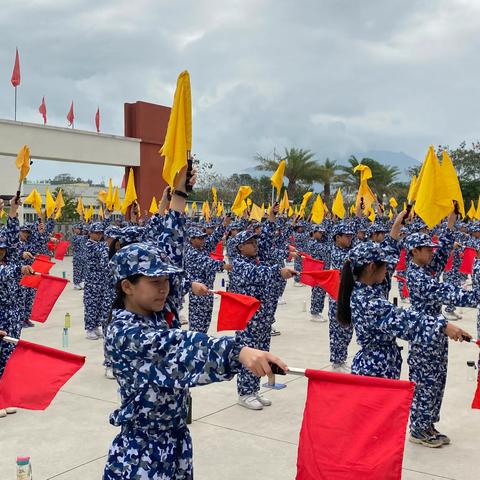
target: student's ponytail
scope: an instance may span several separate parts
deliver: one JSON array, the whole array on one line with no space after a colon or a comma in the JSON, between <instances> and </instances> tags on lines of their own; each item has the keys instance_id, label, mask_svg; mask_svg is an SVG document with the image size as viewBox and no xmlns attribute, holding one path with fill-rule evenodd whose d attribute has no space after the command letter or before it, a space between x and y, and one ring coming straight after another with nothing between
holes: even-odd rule
<instances>
[{"instance_id":1,"label":"student's ponytail","mask_svg":"<svg viewBox=\"0 0 480 480\"><path fill-rule=\"evenodd\" d=\"M339 291L337 302L337 320L339 324L345 327L351 326L352 322L351 317L351 311L350 300L354 284L354 280L351 262L347 260L342 268Z\"/></svg>"}]
</instances>

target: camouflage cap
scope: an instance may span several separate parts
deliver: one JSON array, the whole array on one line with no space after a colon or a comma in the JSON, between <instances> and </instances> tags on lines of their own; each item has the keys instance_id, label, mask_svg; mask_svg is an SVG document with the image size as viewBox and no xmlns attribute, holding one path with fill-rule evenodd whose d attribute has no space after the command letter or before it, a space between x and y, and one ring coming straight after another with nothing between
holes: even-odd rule
<instances>
[{"instance_id":1,"label":"camouflage cap","mask_svg":"<svg viewBox=\"0 0 480 480\"><path fill-rule=\"evenodd\" d=\"M379 244L370 240L359 243L351 249L348 255L348 258L353 266L353 267L365 265L369 263L380 261L385 262L387 259L383 249L381 248Z\"/></svg>"},{"instance_id":2,"label":"camouflage cap","mask_svg":"<svg viewBox=\"0 0 480 480\"><path fill-rule=\"evenodd\" d=\"M435 247L439 246L434 243L429 235L425 233L413 233L406 238L405 243L405 247L407 251L411 251L413 248L426 247Z\"/></svg>"}]
</instances>

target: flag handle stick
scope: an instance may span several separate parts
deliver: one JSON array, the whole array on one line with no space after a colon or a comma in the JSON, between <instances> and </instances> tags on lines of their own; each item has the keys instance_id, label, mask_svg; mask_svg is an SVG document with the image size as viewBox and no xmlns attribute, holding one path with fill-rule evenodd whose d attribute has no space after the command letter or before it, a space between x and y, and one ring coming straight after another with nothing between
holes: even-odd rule
<instances>
[{"instance_id":1,"label":"flag handle stick","mask_svg":"<svg viewBox=\"0 0 480 480\"><path fill-rule=\"evenodd\" d=\"M289 367L287 374L290 374L300 376L305 376L305 369Z\"/></svg>"},{"instance_id":2,"label":"flag handle stick","mask_svg":"<svg viewBox=\"0 0 480 480\"><path fill-rule=\"evenodd\" d=\"M16 122L17 116L17 87L15 85L15 92L14 109L14 119Z\"/></svg>"},{"instance_id":3,"label":"flag handle stick","mask_svg":"<svg viewBox=\"0 0 480 480\"><path fill-rule=\"evenodd\" d=\"M465 342L472 343L479 346L480 348L480 339L476 339L468 337L464 335L462 335L462 337Z\"/></svg>"},{"instance_id":4,"label":"flag handle stick","mask_svg":"<svg viewBox=\"0 0 480 480\"><path fill-rule=\"evenodd\" d=\"M15 338L7 336L5 336L1 338L2 340L10 343L17 344L19 340Z\"/></svg>"}]
</instances>

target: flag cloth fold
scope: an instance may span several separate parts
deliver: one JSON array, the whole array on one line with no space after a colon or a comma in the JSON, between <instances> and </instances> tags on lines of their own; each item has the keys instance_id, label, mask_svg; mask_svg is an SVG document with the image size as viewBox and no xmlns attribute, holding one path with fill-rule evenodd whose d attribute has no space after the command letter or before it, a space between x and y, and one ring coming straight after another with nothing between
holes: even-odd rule
<instances>
[{"instance_id":1,"label":"flag cloth fold","mask_svg":"<svg viewBox=\"0 0 480 480\"><path fill-rule=\"evenodd\" d=\"M244 330L248 323L260 306L261 302L255 298L250 296L228 292L220 291L215 291L215 293L221 296L221 301L219 309L217 324L217 331L232 330Z\"/></svg>"},{"instance_id":2,"label":"flag cloth fold","mask_svg":"<svg viewBox=\"0 0 480 480\"><path fill-rule=\"evenodd\" d=\"M309 380L308 384L307 397L299 440L296 480L401 480L402 466L407 423L414 390L414 382L313 370L306 370L305 374Z\"/></svg>"},{"instance_id":3,"label":"flag cloth fold","mask_svg":"<svg viewBox=\"0 0 480 480\"><path fill-rule=\"evenodd\" d=\"M15 87L19 86L21 81L20 66L18 49L17 47L16 52L14 66L12 73L11 80L12 85Z\"/></svg>"},{"instance_id":4,"label":"flag cloth fold","mask_svg":"<svg viewBox=\"0 0 480 480\"><path fill-rule=\"evenodd\" d=\"M280 196L280 192L283 185L283 181L286 164L286 160L281 160L274 174L272 175L271 180L272 186L276 188L277 192L277 200L278 200Z\"/></svg>"},{"instance_id":5,"label":"flag cloth fold","mask_svg":"<svg viewBox=\"0 0 480 480\"><path fill-rule=\"evenodd\" d=\"M340 284L340 271L335 269L331 270L324 270L302 271L300 277L300 283L314 287L315 286L319 286L329 294L335 301L338 299L338 295Z\"/></svg>"},{"instance_id":6,"label":"flag cloth fold","mask_svg":"<svg viewBox=\"0 0 480 480\"><path fill-rule=\"evenodd\" d=\"M264 209L263 209L257 205L258 204L253 203L251 209L249 218L250 220L254 220L258 222L261 222L264 214Z\"/></svg>"},{"instance_id":7,"label":"flag cloth fold","mask_svg":"<svg viewBox=\"0 0 480 480\"><path fill-rule=\"evenodd\" d=\"M44 323L47 319L56 302L63 291L66 285L69 281L65 279L44 274L41 274L42 279L37 289L32 308L30 319L42 323Z\"/></svg>"},{"instance_id":8,"label":"flag cloth fold","mask_svg":"<svg viewBox=\"0 0 480 480\"><path fill-rule=\"evenodd\" d=\"M190 77L188 71L184 71L178 76L174 99L169 118L167 130L164 143L159 152L165 158L163 169L163 177L168 184L173 187L176 174L187 164L187 159L188 153L191 149L192 139L192 123L191 96Z\"/></svg>"},{"instance_id":9,"label":"flag cloth fold","mask_svg":"<svg viewBox=\"0 0 480 480\"><path fill-rule=\"evenodd\" d=\"M302 271L317 271L324 270L325 262L320 260L313 259L312 257L308 256L302 255Z\"/></svg>"},{"instance_id":10,"label":"flag cloth fold","mask_svg":"<svg viewBox=\"0 0 480 480\"><path fill-rule=\"evenodd\" d=\"M45 99L46 98L42 97L42 101L38 109L43 118L44 126L47 122L47 111L46 106Z\"/></svg>"},{"instance_id":11,"label":"flag cloth fold","mask_svg":"<svg viewBox=\"0 0 480 480\"><path fill-rule=\"evenodd\" d=\"M38 273L48 274L53 266L56 265L54 264L56 263L46 259L40 258L37 256L31 266L34 271Z\"/></svg>"},{"instance_id":12,"label":"flag cloth fold","mask_svg":"<svg viewBox=\"0 0 480 480\"><path fill-rule=\"evenodd\" d=\"M336 217L343 218L345 215L345 209L343 201L343 197L340 188L338 188L336 196L332 205L332 213L333 213L338 216Z\"/></svg>"},{"instance_id":13,"label":"flag cloth fold","mask_svg":"<svg viewBox=\"0 0 480 480\"><path fill-rule=\"evenodd\" d=\"M462 262L461 263L459 268L459 272L467 275L472 274L474 261L476 256L476 249L471 247L465 247L463 254Z\"/></svg>"},{"instance_id":14,"label":"flag cloth fold","mask_svg":"<svg viewBox=\"0 0 480 480\"><path fill-rule=\"evenodd\" d=\"M55 251L54 258L58 260L63 260L68 249L70 245L70 241L59 241L56 246Z\"/></svg>"},{"instance_id":15,"label":"flag cloth fold","mask_svg":"<svg viewBox=\"0 0 480 480\"><path fill-rule=\"evenodd\" d=\"M21 286L33 288L38 288L42 279L40 275L26 275L21 278L21 279L19 283Z\"/></svg>"},{"instance_id":16,"label":"flag cloth fold","mask_svg":"<svg viewBox=\"0 0 480 480\"><path fill-rule=\"evenodd\" d=\"M158 213L159 212L158 203L155 196L153 196L152 199L149 209L149 213L154 214Z\"/></svg>"},{"instance_id":17,"label":"flag cloth fold","mask_svg":"<svg viewBox=\"0 0 480 480\"><path fill-rule=\"evenodd\" d=\"M60 389L85 363L85 357L73 354L23 340L19 340L7 363L0 381L0 408L13 407L35 410L45 410L50 404Z\"/></svg>"},{"instance_id":18,"label":"flag cloth fold","mask_svg":"<svg viewBox=\"0 0 480 480\"><path fill-rule=\"evenodd\" d=\"M30 150L28 146L24 145L20 150L17 155L15 162L16 167L19 169L19 182L23 182L27 176L29 172L30 168Z\"/></svg>"}]
</instances>

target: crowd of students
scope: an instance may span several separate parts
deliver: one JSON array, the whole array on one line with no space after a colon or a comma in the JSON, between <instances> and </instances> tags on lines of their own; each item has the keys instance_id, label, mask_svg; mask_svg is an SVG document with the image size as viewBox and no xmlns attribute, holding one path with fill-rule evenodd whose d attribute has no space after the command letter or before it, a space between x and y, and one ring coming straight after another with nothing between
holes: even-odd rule
<instances>
[{"instance_id":1,"label":"crowd of students","mask_svg":"<svg viewBox=\"0 0 480 480\"><path fill-rule=\"evenodd\" d=\"M107 216L103 221L74 225L73 248L73 288L83 292L85 333L88 340L104 339L105 377L118 381L122 405L111 414L110 422L122 429L111 444L104 479L151 479L192 478L192 443L186 423L188 388L237 377L238 405L256 411L272 405L271 400L260 394L260 376L271 374L272 363L287 372L287 364L269 352L271 335L280 333L273 327L277 308L289 278L299 288L303 254L324 262L324 268L341 270L341 282L337 301L316 285L311 291L310 313L312 322L329 322L329 344L331 367L334 372L400 379L402 354L397 338L408 341L409 376L416 384L410 423L410 441L434 448L450 443L448 436L437 430L447 373L448 338L462 341L472 336L453 323L459 316L454 306L477 307L480 302L480 259L475 261L472 276L472 289L461 288L466 279L458 271L462 250L468 246L480 250L480 224L460 222L454 212L430 233L420 219L401 211L393 221L379 215L373 224L363 216L360 207L354 216L341 220L328 216L320 224L279 214L276 203L262 222L247 221L247 215L233 220L229 213L207 222L184 214L189 189L196 181L183 170L176 176L174 189L166 189L159 205L159 213L147 218L139 217L133 208L130 220L117 225ZM17 338L28 324L33 295L31 288L18 286L21 276L34 273L30 266L35 255L44 252L55 227L53 220L20 226L17 218L18 200L12 200L6 225L0 233L0 329ZM213 289L216 273L224 271L228 274L227 290L257 298L262 304L244 330L229 336L208 336L213 311ZM406 281L410 304L405 310L390 302L393 276L403 248L406 255ZM0 341L0 376L13 347ZM359 347L351 366L346 361L354 330ZM210 256L222 239L227 257L223 261ZM181 328L181 313L188 295L188 326ZM451 253L453 257L452 273L443 273ZM325 297L328 296L328 319L323 316ZM0 417L15 411L6 409Z\"/></svg>"}]
</instances>

